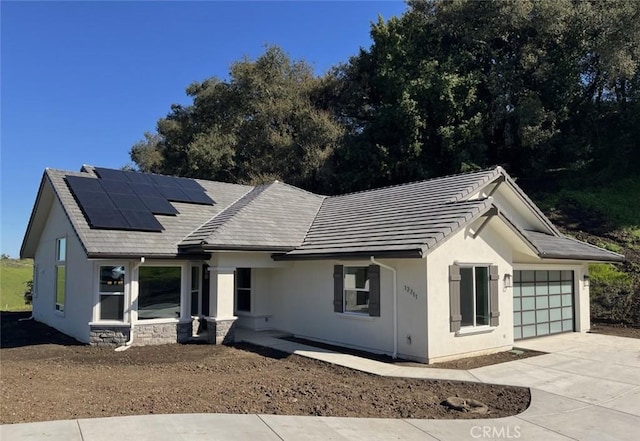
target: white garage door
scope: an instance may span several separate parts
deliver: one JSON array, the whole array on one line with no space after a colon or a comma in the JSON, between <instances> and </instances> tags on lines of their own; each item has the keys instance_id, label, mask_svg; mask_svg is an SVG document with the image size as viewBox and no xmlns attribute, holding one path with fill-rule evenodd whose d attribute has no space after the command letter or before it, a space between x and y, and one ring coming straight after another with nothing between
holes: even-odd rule
<instances>
[{"instance_id":1,"label":"white garage door","mask_svg":"<svg viewBox=\"0 0 640 441\"><path fill-rule=\"evenodd\" d=\"M513 288L514 316L514 339L519 339L573 331L574 325L573 297L574 291L574 275L572 271L522 270L516 270L514 274Z\"/></svg>"}]
</instances>

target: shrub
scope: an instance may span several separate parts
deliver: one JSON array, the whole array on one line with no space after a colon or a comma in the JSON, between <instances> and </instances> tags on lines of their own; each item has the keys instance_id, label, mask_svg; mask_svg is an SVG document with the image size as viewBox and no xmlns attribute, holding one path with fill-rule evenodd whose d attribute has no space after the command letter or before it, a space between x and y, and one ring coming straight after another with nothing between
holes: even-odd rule
<instances>
[{"instance_id":1,"label":"shrub","mask_svg":"<svg viewBox=\"0 0 640 441\"><path fill-rule=\"evenodd\" d=\"M590 281L591 315L593 319L603 321L638 326L640 325L640 288L638 284L634 284L632 279L628 274L621 271L612 264L599 264L590 266Z\"/></svg>"}]
</instances>

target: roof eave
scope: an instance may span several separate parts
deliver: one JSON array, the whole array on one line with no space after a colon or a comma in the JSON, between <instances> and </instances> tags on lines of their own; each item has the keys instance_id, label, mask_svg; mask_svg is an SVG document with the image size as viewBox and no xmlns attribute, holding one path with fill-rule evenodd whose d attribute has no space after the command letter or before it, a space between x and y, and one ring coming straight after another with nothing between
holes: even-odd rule
<instances>
[{"instance_id":1,"label":"roof eave","mask_svg":"<svg viewBox=\"0 0 640 441\"><path fill-rule=\"evenodd\" d=\"M179 252L174 254L170 253L155 254L137 253L122 253L100 252L89 252L86 256L90 259L124 259L128 260L145 258L146 259L165 259L178 260L182 259L195 260L207 260L211 257L210 253L200 251L198 252Z\"/></svg>"},{"instance_id":2,"label":"roof eave","mask_svg":"<svg viewBox=\"0 0 640 441\"><path fill-rule=\"evenodd\" d=\"M416 249L400 250L378 251L339 252L314 253L296 254L272 254L271 258L275 261L288 261L321 260L353 260L373 257L376 258L424 258L424 251L421 247Z\"/></svg>"},{"instance_id":3,"label":"roof eave","mask_svg":"<svg viewBox=\"0 0 640 441\"><path fill-rule=\"evenodd\" d=\"M20 250L20 258L31 258L35 257L35 253L26 253L27 244L32 233L34 221L35 221L36 213L40 205L45 184L48 180L46 170L43 174L38 190L35 202L34 203L23 239Z\"/></svg>"},{"instance_id":4,"label":"roof eave","mask_svg":"<svg viewBox=\"0 0 640 441\"><path fill-rule=\"evenodd\" d=\"M249 251L272 252L288 252L293 250L296 246L283 246L261 245L238 245L216 244L200 244L202 245L180 246L179 249L182 254L186 253L201 252L206 253L218 251Z\"/></svg>"},{"instance_id":5,"label":"roof eave","mask_svg":"<svg viewBox=\"0 0 640 441\"><path fill-rule=\"evenodd\" d=\"M542 259L547 259L568 260L588 262L595 263L620 263L625 261L624 256L616 255L613 253L609 256L603 256L599 258L590 255L570 254L543 253L538 256Z\"/></svg>"}]
</instances>

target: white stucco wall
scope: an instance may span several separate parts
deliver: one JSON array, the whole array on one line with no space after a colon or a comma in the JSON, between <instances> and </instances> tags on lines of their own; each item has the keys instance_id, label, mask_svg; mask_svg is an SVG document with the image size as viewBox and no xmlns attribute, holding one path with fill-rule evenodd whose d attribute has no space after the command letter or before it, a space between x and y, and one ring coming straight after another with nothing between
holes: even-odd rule
<instances>
[{"instance_id":1,"label":"white stucco wall","mask_svg":"<svg viewBox=\"0 0 640 441\"><path fill-rule=\"evenodd\" d=\"M335 264L368 266L369 260L358 261L323 261L293 262L282 268L271 269L270 286L271 323L273 328L292 333L300 337L391 355L394 349L394 321L393 272L381 267L381 317L373 317L333 312L333 269ZM426 362L426 269L424 259L380 259L380 262L397 269L398 334L398 356Z\"/></svg>"},{"instance_id":2,"label":"white stucco wall","mask_svg":"<svg viewBox=\"0 0 640 441\"><path fill-rule=\"evenodd\" d=\"M513 343L513 309L512 289L504 287L504 273L513 274L511 262L511 246L498 233L492 224L499 220L492 220L475 239L471 236L472 229L466 229L457 233L427 256L427 293L429 300L428 311L428 343L429 363L436 362L463 356L499 351L511 348ZM483 333L471 334L464 334L465 328L459 333L450 332L449 277L448 267L454 263L463 264L476 264L497 265L499 276L499 326L486 328ZM476 229L481 219L473 225Z\"/></svg>"},{"instance_id":3,"label":"white stucco wall","mask_svg":"<svg viewBox=\"0 0 640 441\"><path fill-rule=\"evenodd\" d=\"M236 314L238 318L237 324L242 327L258 331L263 330L273 329L270 299L271 285L271 270L267 268L252 268L251 273L251 312L238 311Z\"/></svg>"},{"instance_id":4,"label":"white stucco wall","mask_svg":"<svg viewBox=\"0 0 640 441\"><path fill-rule=\"evenodd\" d=\"M93 299L92 278L93 270L59 202L55 200L52 206L35 254L34 263L38 269L36 293L33 300L33 315L35 319L55 328L83 342L89 342L89 322L92 316L92 305ZM56 239L66 237L66 294L64 312L60 312L55 309L56 277Z\"/></svg>"},{"instance_id":5,"label":"white stucco wall","mask_svg":"<svg viewBox=\"0 0 640 441\"><path fill-rule=\"evenodd\" d=\"M214 272L216 268L234 269L239 268L251 268L251 312L242 311L236 312L238 326L254 330L262 330L273 329L271 318L271 300L270 300L272 268L282 268L291 265L284 262L277 262L272 259L270 252L231 252L214 253L208 263ZM235 290L233 286L228 296L233 303Z\"/></svg>"}]
</instances>

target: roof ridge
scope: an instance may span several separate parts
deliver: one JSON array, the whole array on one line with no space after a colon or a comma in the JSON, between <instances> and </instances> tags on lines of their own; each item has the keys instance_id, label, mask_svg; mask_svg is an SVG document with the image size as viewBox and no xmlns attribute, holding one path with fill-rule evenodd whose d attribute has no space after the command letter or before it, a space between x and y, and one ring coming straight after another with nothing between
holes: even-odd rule
<instances>
[{"instance_id":1,"label":"roof ridge","mask_svg":"<svg viewBox=\"0 0 640 441\"><path fill-rule=\"evenodd\" d=\"M327 198L328 196L323 195L315 193L300 187L295 186L279 180L274 180L274 181L268 184L264 184L270 186L274 184L280 184L285 186L313 196L319 197L323 199Z\"/></svg>"},{"instance_id":2,"label":"roof ridge","mask_svg":"<svg viewBox=\"0 0 640 441\"><path fill-rule=\"evenodd\" d=\"M351 192L330 196L327 198L335 198L339 197L365 193L381 190L409 185L429 182L453 177L483 173L491 171L500 171L504 169L500 166L496 165L495 166L484 168L479 170L464 172L457 173L425 179L416 181L412 181L398 184L394 184L381 187L377 187L364 190L357 191Z\"/></svg>"}]
</instances>

